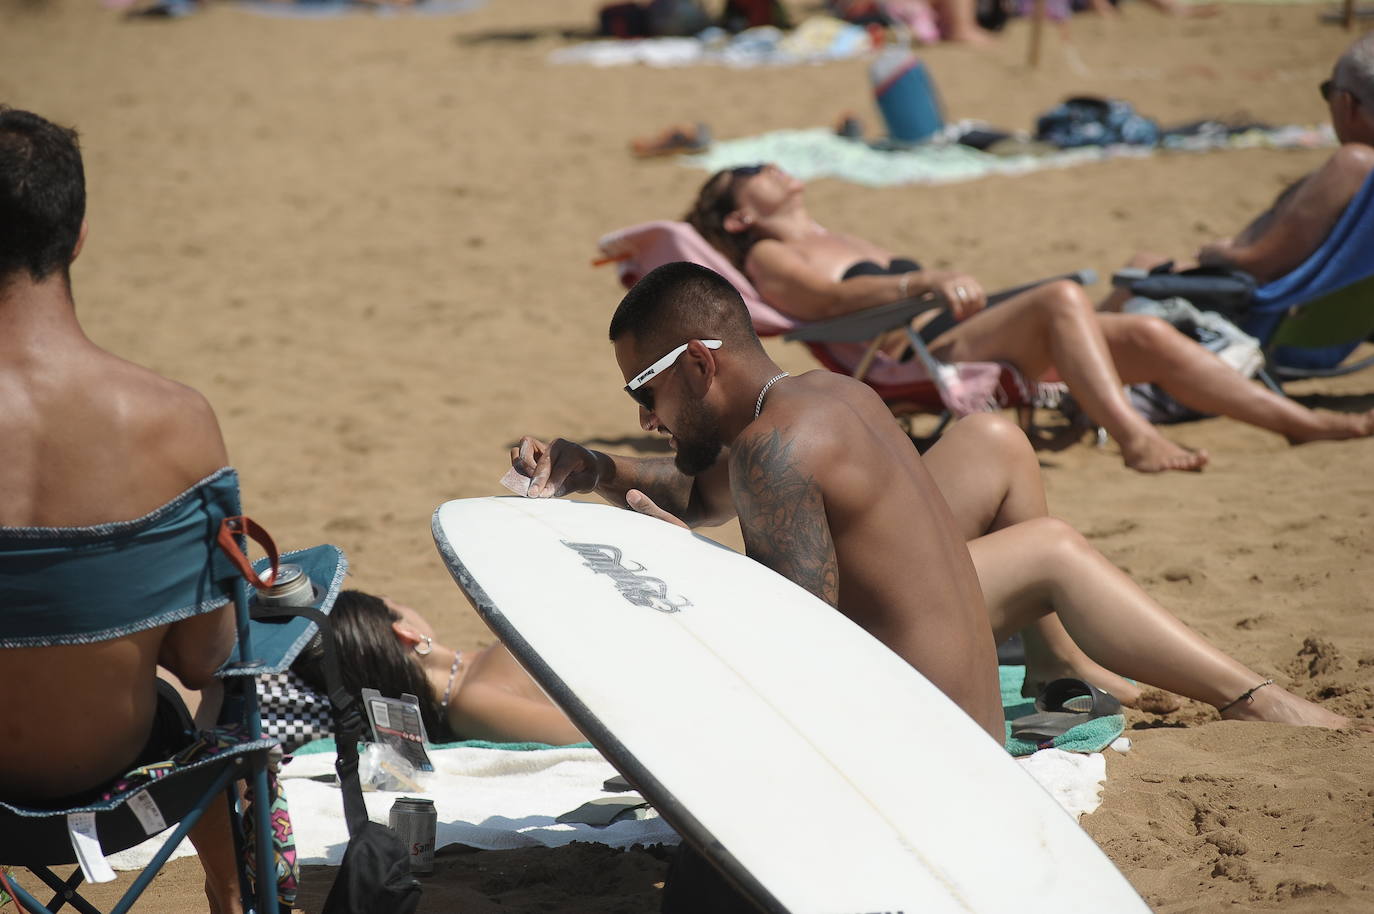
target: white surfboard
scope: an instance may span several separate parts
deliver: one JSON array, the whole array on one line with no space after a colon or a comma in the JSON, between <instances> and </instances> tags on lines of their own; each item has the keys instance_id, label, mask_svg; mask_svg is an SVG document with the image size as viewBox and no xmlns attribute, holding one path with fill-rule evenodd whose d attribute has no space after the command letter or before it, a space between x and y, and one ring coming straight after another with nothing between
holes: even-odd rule
<instances>
[{"instance_id":1,"label":"white surfboard","mask_svg":"<svg viewBox=\"0 0 1374 914\"><path fill-rule=\"evenodd\" d=\"M441 505L433 517L434 538L454 578L496 634L596 746L682 835L766 911L816 914L951 912L1143 912L1149 909L1104 854L1059 805L969 718L913 668L833 608L760 564L683 529L608 505L504 497L457 500Z\"/></svg>"}]
</instances>

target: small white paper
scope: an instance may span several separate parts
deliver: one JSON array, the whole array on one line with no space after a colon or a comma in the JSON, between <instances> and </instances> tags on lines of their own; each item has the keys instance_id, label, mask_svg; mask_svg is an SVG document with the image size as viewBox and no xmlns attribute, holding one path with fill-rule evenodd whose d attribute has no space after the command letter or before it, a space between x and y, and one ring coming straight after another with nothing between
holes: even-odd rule
<instances>
[{"instance_id":1,"label":"small white paper","mask_svg":"<svg viewBox=\"0 0 1374 914\"><path fill-rule=\"evenodd\" d=\"M101 883L113 881L116 877L114 872L104 857L97 835L94 812L78 812L67 815L69 836L85 880L91 883Z\"/></svg>"},{"instance_id":2,"label":"small white paper","mask_svg":"<svg viewBox=\"0 0 1374 914\"><path fill-rule=\"evenodd\" d=\"M127 804L149 836L157 834L165 830L168 826L156 802L146 790L130 796Z\"/></svg>"},{"instance_id":3,"label":"small white paper","mask_svg":"<svg viewBox=\"0 0 1374 914\"><path fill-rule=\"evenodd\" d=\"M515 495L523 497L527 495L532 479L520 473L513 466L500 478L500 484Z\"/></svg>"},{"instance_id":4,"label":"small white paper","mask_svg":"<svg viewBox=\"0 0 1374 914\"><path fill-rule=\"evenodd\" d=\"M377 726L390 729L391 725L389 718L389 710L386 702L380 701L373 701L371 705L373 716Z\"/></svg>"}]
</instances>

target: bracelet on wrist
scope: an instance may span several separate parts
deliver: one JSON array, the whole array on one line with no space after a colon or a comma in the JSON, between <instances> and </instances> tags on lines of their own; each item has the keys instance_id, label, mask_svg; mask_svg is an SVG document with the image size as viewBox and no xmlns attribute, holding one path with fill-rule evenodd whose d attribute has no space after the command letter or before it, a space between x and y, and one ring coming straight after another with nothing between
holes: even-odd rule
<instances>
[{"instance_id":1,"label":"bracelet on wrist","mask_svg":"<svg viewBox=\"0 0 1374 914\"><path fill-rule=\"evenodd\" d=\"M910 274L909 272L900 274L898 285L899 298L904 299L908 297L908 287Z\"/></svg>"}]
</instances>

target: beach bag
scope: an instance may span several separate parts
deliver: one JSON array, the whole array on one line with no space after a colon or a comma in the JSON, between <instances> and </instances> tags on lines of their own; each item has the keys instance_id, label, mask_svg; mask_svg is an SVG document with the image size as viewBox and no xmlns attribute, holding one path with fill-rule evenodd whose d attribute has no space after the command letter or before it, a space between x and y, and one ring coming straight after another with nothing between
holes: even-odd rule
<instances>
[{"instance_id":1,"label":"beach bag","mask_svg":"<svg viewBox=\"0 0 1374 914\"><path fill-rule=\"evenodd\" d=\"M1154 146L1159 142L1160 130L1157 123L1137 113L1129 103L1119 100L1083 96L1070 98L1037 119L1035 139L1063 148L1120 145Z\"/></svg>"},{"instance_id":2,"label":"beach bag","mask_svg":"<svg viewBox=\"0 0 1374 914\"><path fill-rule=\"evenodd\" d=\"M343 796L344 811L350 837L340 868L320 914L414 914L420 902L421 886L411 873L407 848L391 829L370 820L363 799L358 772L357 729L342 726L336 738L337 757L336 767Z\"/></svg>"},{"instance_id":3,"label":"beach bag","mask_svg":"<svg viewBox=\"0 0 1374 914\"><path fill-rule=\"evenodd\" d=\"M1144 298L1132 298L1122 309L1128 313L1143 314L1159 317L1216 355L1244 377L1253 377L1264 365L1264 355L1258 339L1247 334L1222 315L1212 311L1203 311L1184 298L1170 298L1160 301ZM1152 423L1165 424L1202 418L1206 416L1181 404L1159 387L1152 384L1134 384L1126 389L1133 407Z\"/></svg>"},{"instance_id":4,"label":"beach bag","mask_svg":"<svg viewBox=\"0 0 1374 914\"><path fill-rule=\"evenodd\" d=\"M646 8L632 1L607 5L599 9L599 35L623 39L648 37L650 35Z\"/></svg>"}]
</instances>

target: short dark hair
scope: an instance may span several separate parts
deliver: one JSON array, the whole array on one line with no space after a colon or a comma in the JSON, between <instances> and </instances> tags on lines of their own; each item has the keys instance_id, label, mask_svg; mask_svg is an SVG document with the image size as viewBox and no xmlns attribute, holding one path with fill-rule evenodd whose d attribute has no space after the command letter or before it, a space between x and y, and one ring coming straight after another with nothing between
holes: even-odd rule
<instances>
[{"instance_id":1,"label":"short dark hair","mask_svg":"<svg viewBox=\"0 0 1374 914\"><path fill-rule=\"evenodd\" d=\"M34 113L0 105L0 284L22 269L38 282L60 270L65 278L80 235L85 209L84 173L76 131L55 125Z\"/></svg>"},{"instance_id":2,"label":"short dark hair","mask_svg":"<svg viewBox=\"0 0 1374 914\"><path fill-rule=\"evenodd\" d=\"M425 672L415 658L396 638L391 624L401 618L378 596L355 590L345 590L338 595L330 615L330 625L340 662L340 672L344 688L361 707L361 688L375 688L384 697L399 699L403 693L417 696L427 735L435 743L451 741L454 737ZM327 694L323 665L323 648L315 638L298 656L290 668L320 695Z\"/></svg>"},{"instance_id":3,"label":"short dark hair","mask_svg":"<svg viewBox=\"0 0 1374 914\"><path fill-rule=\"evenodd\" d=\"M673 346L692 338L718 338L735 345L745 344L760 345L741 295L728 280L708 268L689 262L673 262L658 267L641 278L621 301L610 323L609 336L613 342L627 335L632 336L640 347Z\"/></svg>"}]
</instances>

